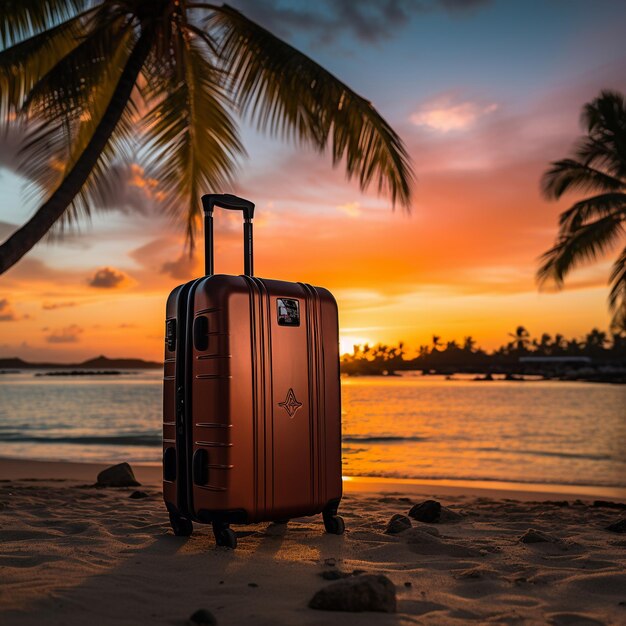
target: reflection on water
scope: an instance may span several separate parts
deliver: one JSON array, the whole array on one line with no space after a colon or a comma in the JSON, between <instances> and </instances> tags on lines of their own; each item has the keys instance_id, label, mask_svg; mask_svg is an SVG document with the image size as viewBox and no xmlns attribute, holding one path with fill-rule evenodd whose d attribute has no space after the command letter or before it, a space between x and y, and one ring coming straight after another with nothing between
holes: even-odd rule
<instances>
[{"instance_id":1,"label":"reflection on water","mask_svg":"<svg viewBox=\"0 0 626 626\"><path fill-rule=\"evenodd\" d=\"M343 380L344 474L355 475L461 480L491 480L540 483L616 486L626 487L626 387L587 383L446 381L438 377L407 376L395 378L356 378ZM57 378L34 377L32 372L0 376L0 456L72 460L154 462L160 459L161 385L160 372L148 371L121 377Z\"/></svg>"}]
</instances>

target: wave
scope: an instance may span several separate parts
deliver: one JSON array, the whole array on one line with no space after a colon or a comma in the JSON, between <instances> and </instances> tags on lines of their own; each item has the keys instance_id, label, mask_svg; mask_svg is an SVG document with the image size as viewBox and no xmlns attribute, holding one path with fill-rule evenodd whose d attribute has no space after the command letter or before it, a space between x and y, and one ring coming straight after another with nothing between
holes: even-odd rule
<instances>
[{"instance_id":1,"label":"wave","mask_svg":"<svg viewBox=\"0 0 626 626\"><path fill-rule=\"evenodd\" d=\"M363 435L347 435L342 438L343 443L389 443L400 442L423 441L428 441L427 437L411 436L406 437L398 436L375 435L371 436Z\"/></svg>"},{"instance_id":2,"label":"wave","mask_svg":"<svg viewBox=\"0 0 626 626\"><path fill-rule=\"evenodd\" d=\"M138 434L102 436L94 435L67 437L46 437L16 433L9 433L5 432L0 434L0 441L8 443L29 443L52 444L96 445L157 447L162 445L162 439L160 435L143 434Z\"/></svg>"},{"instance_id":3,"label":"wave","mask_svg":"<svg viewBox=\"0 0 626 626\"><path fill-rule=\"evenodd\" d=\"M488 447L483 447L479 448L476 448L476 451L485 452L494 452L519 455L522 456L527 455L532 456L549 457L575 459L605 461L614 461L618 460L609 455L604 454L582 453L574 453L553 451L531 450L518 450L502 447L504 448Z\"/></svg>"},{"instance_id":4,"label":"wave","mask_svg":"<svg viewBox=\"0 0 626 626\"><path fill-rule=\"evenodd\" d=\"M466 475L446 474L441 475L433 474L413 474L404 472L388 471L352 471L344 466L344 475L355 477L363 477L425 481L455 483L461 484L466 483L480 483L534 485L555 486L555 492L559 486L576 487L603 487L625 489L626 482L622 481L596 480L592 479L588 481L562 480L521 479L516 477L470 476Z\"/></svg>"}]
</instances>

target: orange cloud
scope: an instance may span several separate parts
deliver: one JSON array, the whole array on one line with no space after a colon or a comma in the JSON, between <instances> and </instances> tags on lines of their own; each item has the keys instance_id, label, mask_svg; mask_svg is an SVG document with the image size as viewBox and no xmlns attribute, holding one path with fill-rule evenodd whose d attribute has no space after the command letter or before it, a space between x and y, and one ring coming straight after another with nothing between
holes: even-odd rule
<instances>
[{"instance_id":1,"label":"orange cloud","mask_svg":"<svg viewBox=\"0 0 626 626\"><path fill-rule=\"evenodd\" d=\"M52 333L46 337L46 342L54 344L75 343L79 341L79 337L83 332L83 328L75 324L73 324L66 327L52 331Z\"/></svg>"},{"instance_id":2,"label":"orange cloud","mask_svg":"<svg viewBox=\"0 0 626 626\"><path fill-rule=\"evenodd\" d=\"M4 298L5 299L0 299L0 322L16 321L20 319L13 309L8 299Z\"/></svg>"},{"instance_id":3,"label":"orange cloud","mask_svg":"<svg viewBox=\"0 0 626 626\"><path fill-rule=\"evenodd\" d=\"M72 301L67 302L46 302L42 303L42 310L55 310L61 308L69 308L77 306L77 303Z\"/></svg>"}]
</instances>

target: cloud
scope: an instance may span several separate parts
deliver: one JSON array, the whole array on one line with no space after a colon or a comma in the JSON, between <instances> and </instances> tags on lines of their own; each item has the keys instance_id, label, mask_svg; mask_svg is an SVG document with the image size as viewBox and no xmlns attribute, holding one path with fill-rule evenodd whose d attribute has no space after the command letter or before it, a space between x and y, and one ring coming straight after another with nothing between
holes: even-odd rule
<instances>
[{"instance_id":1,"label":"cloud","mask_svg":"<svg viewBox=\"0 0 626 626\"><path fill-rule=\"evenodd\" d=\"M279 0L233 0L232 4L250 18L282 37L287 37L297 33L312 34L319 40L326 42L334 41L343 33L347 33L366 43L373 43L388 39L397 34L398 29L408 24L414 15L439 11L455 14L461 14L488 4L492 0L359 0L325 0L314 5L315 9L311 9L311 3L305 2L287 4Z\"/></svg>"},{"instance_id":2,"label":"cloud","mask_svg":"<svg viewBox=\"0 0 626 626\"><path fill-rule=\"evenodd\" d=\"M414 113L410 117L411 122L417 126L425 126L433 130L444 132L463 130L473 127L480 118L494 112L499 108L497 103L484 104L467 100L463 101L455 101L450 95L443 95L425 103Z\"/></svg>"},{"instance_id":3,"label":"cloud","mask_svg":"<svg viewBox=\"0 0 626 626\"><path fill-rule=\"evenodd\" d=\"M438 0L438 4L446 10L450 12L461 12L470 11L487 5L491 3L491 0Z\"/></svg>"},{"instance_id":4,"label":"cloud","mask_svg":"<svg viewBox=\"0 0 626 626\"><path fill-rule=\"evenodd\" d=\"M52 333L46 337L46 342L56 344L63 343L76 343L79 341L79 337L83 332L83 328L73 323L72 325L52 331Z\"/></svg>"},{"instance_id":5,"label":"cloud","mask_svg":"<svg viewBox=\"0 0 626 626\"><path fill-rule=\"evenodd\" d=\"M69 301L67 302L46 302L42 303L42 309L47 310L53 310L61 308L69 308L77 306L77 302Z\"/></svg>"},{"instance_id":6,"label":"cloud","mask_svg":"<svg viewBox=\"0 0 626 626\"><path fill-rule=\"evenodd\" d=\"M187 253L183 253L176 261L169 261L162 264L160 271L161 274L166 274L176 279L183 280L188 280L197 274L197 258L191 257Z\"/></svg>"},{"instance_id":7,"label":"cloud","mask_svg":"<svg viewBox=\"0 0 626 626\"><path fill-rule=\"evenodd\" d=\"M89 279L88 284L92 287L109 289L118 287L124 284L129 278L122 272L110 267L105 267L96 271L95 275Z\"/></svg>"},{"instance_id":8,"label":"cloud","mask_svg":"<svg viewBox=\"0 0 626 626\"><path fill-rule=\"evenodd\" d=\"M359 202L352 202L340 205L336 208L343 213L344 213L350 217L354 217L355 218L361 215L360 204Z\"/></svg>"},{"instance_id":9,"label":"cloud","mask_svg":"<svg viewBox=\"0 0 626 626\"><path fill-rule=\"evenodd\" d=\"M0 322L11 321L16 321L20 319L14 311L9 301L5 298L6 299L0 299Z\"/></svg>"}]
</instances>

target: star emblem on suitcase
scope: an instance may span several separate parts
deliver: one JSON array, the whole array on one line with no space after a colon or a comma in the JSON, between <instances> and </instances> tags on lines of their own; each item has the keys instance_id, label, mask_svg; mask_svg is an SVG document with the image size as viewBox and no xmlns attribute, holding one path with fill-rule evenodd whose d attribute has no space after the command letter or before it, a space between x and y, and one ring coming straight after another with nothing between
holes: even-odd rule
<instances>
[{"instance_id":1,"label":"star emblem on suitcase","mask_svg":"<svg viewBox=\"0 0 626 626\"><path fill-rule=\"evenodd\" d=\"M290 418L293 418L298 409L302 407L302 403L298 402L296 398L295 394L292 388L290 388L284 401L277 404L284 408L287 412Z\"/></svg>"}]
</instances>

